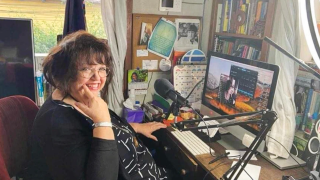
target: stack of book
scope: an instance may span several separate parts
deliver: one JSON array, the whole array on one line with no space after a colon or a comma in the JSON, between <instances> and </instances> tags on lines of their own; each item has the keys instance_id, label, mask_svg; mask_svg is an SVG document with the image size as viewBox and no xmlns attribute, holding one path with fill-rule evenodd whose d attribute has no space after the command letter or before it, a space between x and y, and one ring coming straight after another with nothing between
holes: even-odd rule
<instances>
[{"instance_id":1,"label":"stack of book","mask_svg":"<svg viewBox=\"0 0 320 180\"><path fill-rule=\"evenodd\" d=\"M223 0L222 3L218 5L217 14L216 32L224 32L240 34L251 35L262 37L264 29L267 11L268 3L267 1L257 0ZM239 11L242 11L242 15L241 18L244 18L244 23L240 26L235 29L231 28L232 24L232 18L238 19Z\"/></svg>"},{"instance_id":2,"label":"stack of book","mask_svg":"<svg viewBox=\"0 0 320 180\"><path fill-rule=\"evenodd\" d=\"M299 130L304 131L305 137L308 139L310 135L315 124L319 117L318 116L320 112L320 80L313 75L309 72L303 70L299 70L298 73L295 84L295 104L297 109L296 122L298 131Z\"/></svg>"},{"instance_id":3,"label":"stack of book","mask_svg":"<svg viewBox=\"0 0 320 180\"><path fill-rule=\"evenodd\" d=\"M294 99L296 107L297 112L296 117L296 131L293 144L296 146L298 152L298 156L304 160L305 160L304 155L306 151L307 145L315 125L319 118L320 108L320 80L312 74L301 67L300 66L298 73L295 83L295 94ZM319 69L314 63L306 63L316 71L320 72Z\"/></svg>"},{"instance_id":4,"label":"stack of book","mask_svg":"<svg viewBox=\"0 0 320 180\"><path fill-rule=\"evenodd\" d=\"M260 59L261 51L257 48L258 46L251 41L249 41L245 39L238 39L234 40L231 38L224 38L220 36L216 36L215 39L215 43L214 52L218 52L220 53L227 54L231 55L248 59L256 60Z\"/></svg>"}]
</instances>

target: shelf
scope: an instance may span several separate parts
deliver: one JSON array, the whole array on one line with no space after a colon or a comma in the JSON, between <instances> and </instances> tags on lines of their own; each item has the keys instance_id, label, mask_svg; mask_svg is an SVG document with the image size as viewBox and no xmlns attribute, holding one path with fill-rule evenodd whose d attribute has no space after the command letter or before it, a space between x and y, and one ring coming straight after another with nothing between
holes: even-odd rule
<instances>
[{"instance_id":1,"label":"shelf","mask_svg":"<svg viewBox=\"0 0 320 180\"><path fill-rule=\"evenodd\" d=\"M215 33L215 35L220 36L225 36L239 38L243 38L247 39L258 40L262 41L264 39L256 36L248 35L241 34L227 33Z\"/></svg>"}]
</instances>

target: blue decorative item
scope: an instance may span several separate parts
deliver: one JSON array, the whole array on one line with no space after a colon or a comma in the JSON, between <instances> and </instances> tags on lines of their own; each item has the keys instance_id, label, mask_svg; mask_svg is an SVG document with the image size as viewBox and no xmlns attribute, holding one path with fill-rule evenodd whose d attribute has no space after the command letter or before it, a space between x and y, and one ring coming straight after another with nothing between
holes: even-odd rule
<instances>
[{"instance_id":1,"label":"blue decorative item","mask_svg":"<svg viewBox=\"0 0 320 180\"><path fill-rule=\"evenodd\" d=\"M205 53L198 49L194 49L189 51L182 57L181 62L181 64L195 64L193 65L202 64L206 64L206 58Z\"/></svg>"}]
</instances>

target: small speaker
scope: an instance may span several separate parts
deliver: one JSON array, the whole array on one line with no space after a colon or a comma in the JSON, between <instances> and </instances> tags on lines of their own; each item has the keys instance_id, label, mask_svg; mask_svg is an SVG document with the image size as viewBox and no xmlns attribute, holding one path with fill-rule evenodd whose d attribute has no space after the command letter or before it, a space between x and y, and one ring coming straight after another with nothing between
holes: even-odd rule
<instances>
[{"instance_id":1,"label":"small speaker","mask_svg":"<svg viewBox=\"0 0 320 180\"><path fill-rule=\"evenodd\" d=\"M305 162L306 161L308 168L312 170L313 168L316 157L319 150L320 145L320 141L318 133L320 134L319 128L318 128L320 120L318 120L316 124L312 130L312 132L309 140L308 141L307 147L306 147L304 152L302 156L302 158ZM319 162L318 162L316 170L319 170Z\"/></svg>"}]
</instances>

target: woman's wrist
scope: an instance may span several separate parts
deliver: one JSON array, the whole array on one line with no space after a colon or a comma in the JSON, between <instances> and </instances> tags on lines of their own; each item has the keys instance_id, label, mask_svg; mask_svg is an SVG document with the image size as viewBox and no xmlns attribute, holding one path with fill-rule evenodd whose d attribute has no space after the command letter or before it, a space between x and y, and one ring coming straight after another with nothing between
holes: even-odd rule
<instances>
[{"instance_id":1,"label":"woman's wrist","mask_svg":"<svg viewBox=\"0 0 320 180\"><path fill-rule=\"evenodd\" d=\"M113 127L104 127L100 126L102 127L97 127L93 129L93 137L99 138L101 139L112 140L116 139L114 138L114 134L112 128Z\"/></svg>"},{"instance_id":2,"label":"woman's wrist","mask_svg":"<svg viewBox=\"0 0 320 180\"><path fill-rule=\"evenodd\" d=\"M137 123L129 123L136 133L140 133L139 132L138 128L139 130L138 126L141 124Z\"/></svg>"}]
</instances>

